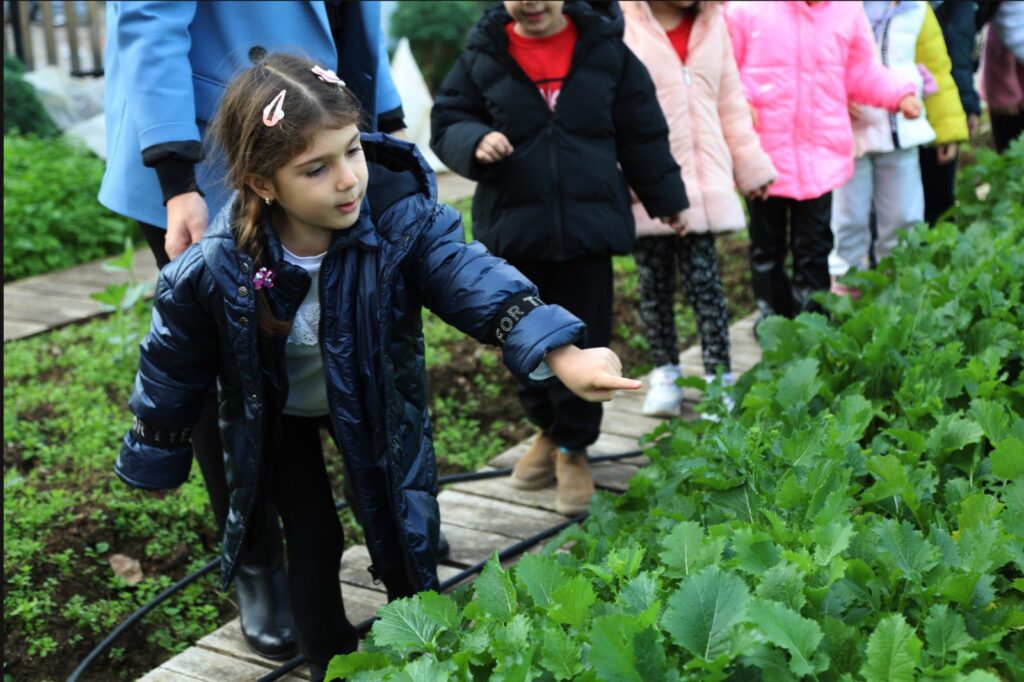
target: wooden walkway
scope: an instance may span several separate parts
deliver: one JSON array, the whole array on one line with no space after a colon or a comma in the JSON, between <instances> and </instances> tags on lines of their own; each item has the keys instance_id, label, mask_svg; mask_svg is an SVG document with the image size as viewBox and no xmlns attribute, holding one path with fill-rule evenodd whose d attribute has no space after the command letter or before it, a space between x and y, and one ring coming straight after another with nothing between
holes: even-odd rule
<instances>
[{"instance_id":1,"label":"wooden walkway","mask_svg":"<svg viewBox=\"0 0 1024 682\"><path fill-rule=\"evenodd\" d=\"M102 290L109 285L128 281L129 273L114 273L105 271L101 260L59 272L27 278L4 285L4 342L23 338L93 317L103 312L103 306L89 295ZM440 201L450 203L472 195L476 184L451 172L438 175L438 192ZM136 281L155 281L158 270L148 246L142 242L135 253L133 271Z\"/></svg>"},{"instance_id":2,"label":"wooden walkway","mask_svg":"<svg viewBox=\"0 0 1024 682\"><path fill-rule=\"evenodd\" d=\"M504 477L479 481L458 483L447 487L438 495L441 511L441 527L451 545L450 559L438 568L441 581L519 541L564 521L555 511L555 486L535 491L523 491L512 488ZM141 678L141 682L254 682L280 665L260 657L249 650L242 637L239 622L235 619ZM601 437L589 451L594 455L624 452L638 447L638 439L659 424L660 420L641 415L644 393L619 394L605 406ZM365 546L355 546L344 552L339 576L348 617L354 624L371 617L387 599L382 585L374 585L368 572L369 558ZM760 360L760 349L753 337L754 314L731 325L734 372L745 372ZM620 492L626 490L629 480L646 461L642 456L626 460L594 464L593 471L596 486L607 491ZM493 458L483 470L511 466L522 456L530 442L524 442ZM687 376L704 376L699 346L684 351L679 358ZM696 419L693 407L699 394L687 388L682 418ZM292 682L308 679L308 670L304 667L280 679Z\"/></svg>"}]
</instances>

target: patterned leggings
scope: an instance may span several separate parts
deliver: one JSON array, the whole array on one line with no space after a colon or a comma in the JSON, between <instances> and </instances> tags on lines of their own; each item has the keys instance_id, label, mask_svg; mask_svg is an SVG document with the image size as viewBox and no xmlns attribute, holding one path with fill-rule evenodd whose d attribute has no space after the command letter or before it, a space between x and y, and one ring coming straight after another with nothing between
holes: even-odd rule
<instances>
[{"instance_id":1,"label":"patterned leggings","mask_svg":"<svg viewBox=\"0 0 1024 682\"><path fill-rule=\"evenodd\" d=\"M725 372L731 371L728 313L719 274L714 236L709 233L698 233L682 237L641 237L636 240L635 258L639 278L641 302L640 307L653 362L657 366L678 363L679 349L673 306L677 285L676 270L686 300L693 306L696 316L698 333L702 348L702 358L707 374L713 374L720 365Z\"/></svg>"}]
</instances>

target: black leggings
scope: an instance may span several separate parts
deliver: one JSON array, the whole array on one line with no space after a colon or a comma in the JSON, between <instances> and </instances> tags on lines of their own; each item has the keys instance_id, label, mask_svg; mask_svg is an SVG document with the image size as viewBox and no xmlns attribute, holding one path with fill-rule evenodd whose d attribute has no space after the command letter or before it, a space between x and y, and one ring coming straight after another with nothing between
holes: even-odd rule
<instances>
[{"instance_id":1,"label":"black leggings","mask_svg":"<svg viewBox=\"0 0 1024 682\"><path fill-rule=\"evenodd\" d=\"M640 310L654 366L679 363L679 351L674 309L675 296L680 284L685 298L694 309L702 351L702 358L706 373L714 374L719 366L726 372L730 371L730 340L728 326L728 313L718 269L714 235L707 233L696 233L685 236L641 237L636 240L635 256L641 295Z\"/></svg>"},{"instance_id":2,"label":"black leggings","mask_svg":"<svg viewBox=\"0 0 1024 682\"><path fill-rule=\"evenodd\" d=\"M229 507L229 496L218 419L218 404L215 386L208 393L199 419L192 429L193 455L200 468L209 497L218 529L222 535ZM281 535L275 512L269 505L264 505L261 519L254 519L247 535L247 543L242 559L244 564L266 566L277 562L282 554ZM163 246L166 230L140 222L139 226L160 268L171 262Z\"/></svg>"},{"instance_id":3,"label":"black leggings","mask_svg":"<svg viewBox=\"0 0 1024 682\"><path fill-rule=\"evenodd\" d=\"M267 466L268 495L283 521L287 556L288 585L300 650L308 662L326 665L333 656L354 651L358 643L357 632L346 617L339 579L340 562L344 545L344 537L323 456L319 427L330 427L327 417L315 418L281 415ZM416 592L402 570L383 570L381 574L390 599L411 595Z\"/></svg>"}]
</instances>

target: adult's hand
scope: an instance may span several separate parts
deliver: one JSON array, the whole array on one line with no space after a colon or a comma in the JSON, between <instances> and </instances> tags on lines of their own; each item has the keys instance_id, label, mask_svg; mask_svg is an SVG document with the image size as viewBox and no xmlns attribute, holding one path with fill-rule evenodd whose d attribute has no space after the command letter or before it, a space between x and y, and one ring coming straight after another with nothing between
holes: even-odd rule
<instances>
[{"instance_id":1,"label":"adult's hand","mask_svg":"<svg viewBox=\"0 0 1024 682\"><path fill-rule=\"evenodd\" d=\"M173 197L167 201L167 229L165 237L165 250L169 258L173 260L183 253L191 244L199 241L202 237L208 224L208 209L204 198L197 192L187 192Z\"/></svg>"}]
</instances>

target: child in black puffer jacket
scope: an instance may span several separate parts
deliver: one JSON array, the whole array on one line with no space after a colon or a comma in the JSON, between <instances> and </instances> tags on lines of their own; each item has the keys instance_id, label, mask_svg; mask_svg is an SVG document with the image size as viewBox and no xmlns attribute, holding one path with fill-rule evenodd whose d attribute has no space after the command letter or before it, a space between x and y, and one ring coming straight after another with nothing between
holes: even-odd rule
<instances>
[{"instance_id":1,"label":"child in black puffer jacket","mask_svg":"<svg viewBox=\"0 0 1024 682\"><path fill-rule=\"evenodd\" d=\"M468 37L467 48L443 84L433 109L431 149L453 170L478 182L473 207L474 236L533 280L544 299L564 306L588 324L588 344L603 346L610 342L612 303L612 255L631 252L635 237L629 187L633 188L650 215L684 230L682 212L688 205L685 190L668 142L668 128L648 72L622 41L624 22L614 3L603 13L580 0L573 2L508 1L486 13ZM523 489L543 487L558 477L557 509L567 515L585 511L594 490L585 451L599 436L602 409L574 397L565 387L556 384L545 388L520 387L520 398L528 416L542 431L516 467L511 483Z\"/></svg>"}]
</instances>

